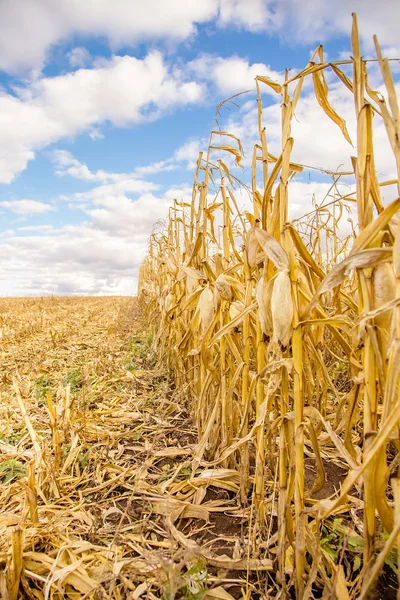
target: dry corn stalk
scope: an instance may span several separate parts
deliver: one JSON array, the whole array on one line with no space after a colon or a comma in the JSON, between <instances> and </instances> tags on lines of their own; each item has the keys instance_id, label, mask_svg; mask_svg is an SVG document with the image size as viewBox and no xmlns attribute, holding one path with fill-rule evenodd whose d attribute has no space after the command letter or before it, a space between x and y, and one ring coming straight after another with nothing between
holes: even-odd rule
<instances>
[{"instance_id":1,"label":"dry corn stalk","mask_svg":"<svg viewBox=\"0 0 400 600\"><path fill-rule=\"evenodd\" d=\"M269 545L278 561L282 597L288 598L293 585L299 598L308 597L317 578L331 596L347 597L358 592L350 585L359 575L336 565L318 542L322 525L329 528L331 514L352 516L348 492L364 478L364 495L357 498L357 510L362 507L364 522L356 521L353 528L364 535L364 562L373 561L377 537L376 513L382 528L392 532L395 521L393 504L387 499L390 473L387 450L399 452L400 301L400 236L398 223L399 198L385 208L380 195L381 182L375 169L371 119L382 119L400 173L399 123L397 99L388 61L383 59L376 41L377 55L389 101L369 87L367 77L368 65L360 56L357 21L354 15L352 37L352 78L343 68L342 62L326 65L322 47L318 47L306 69L278 84L264 77L257 77L259 143L254 145L251 184L252 207L239 211L234 188L240 181L220 156L227 153L239 161L243 149L236 136L213 130L207 155L199 157L190 208L178 220L172 211L167 229L170 235L154 235L140 273L140 295L154 329L161 329L158 340L160 356L166 355L178 382L188 384L201 440L198 455L240 473L239 497L245 508L253 494L258 535L272 527L273 515L277 510L278 532ZM324 115L338 126L347 141L351 141L345 121L330 102L326 73L330 67L338 81L353 94L357 121L357 156L352 158L352 173L356 194L342 193L339 185L343 172L331 173L332 185L328 194L311 213L289 224L290 182L304 168L290 159L292 150L291 123L306 77L312 77L315 95ZM281 152L272 156L263 119L261 86L269 86L279 95L282 108ZM340 464L348 475L334 482L339 491L332 498L325 478L332 464ZM157 291L168 285L168 324L157 302ZM349 217L352 231L341 238L342 219ZM217 186L217 198L208 204L210 187ZM307 482L306 468L314 468L315 480ZM306 560L306 548L313 561L311 567ZM228 135L229 143L220 143L222 135ZM350 209L354 199L358 216ZM204 279L206 288L195 291ZM400 188L400 179L392 182Z\"/></svg>"}]
</instances>

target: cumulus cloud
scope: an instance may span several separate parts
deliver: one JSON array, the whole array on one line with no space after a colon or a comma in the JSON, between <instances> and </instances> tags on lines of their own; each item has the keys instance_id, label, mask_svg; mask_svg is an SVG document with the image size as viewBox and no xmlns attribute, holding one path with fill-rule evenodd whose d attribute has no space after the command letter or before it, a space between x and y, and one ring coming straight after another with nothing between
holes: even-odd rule
<instances>
[{"instance_id":1,"label":"cumulus cloud","mask_svg":"<svg viewBox=\"0 0 400 600\"><path fill-rule=\"evenodd\" d=\"M115 173L98 170L91 170L67 151L58 151L53 154L55 167L61 174L94 184L90 190L62 197L66 209L71 204L75 212L81 209L83 222L75 225L67 224L57 228L45 223L20 227L15 231L9 230L0 236L0 288L3 294L11 295L64 294L133 294L136 290L139 267L145 254L149 238L156 222L166 218L173 199L189 201L191 197L191 188L184 185L171 188L161 192L156 184L144 179L135 171L131 173ZM149 164L150 170L155 170L156 166Z\"/></svg>"},{"instance_id":2,"label":"cumulus cloud","mask_svg":"<svg viewBox=\"0 0 400 600\"><path fill-rule=\"evenodd\" d=\"M56 168L55 174L60 177L67 176L86 181L94 181L106 183L115 182L121 183L130 181L135 187L134 191L145 191L151 189L156 189L156 185L143 179L143 177L153 175L162 172L168 172L176 170L181 163L186 163L187 167L191 169L195 166L201 146L204 150L206 140L190 140L186 142L175 151L172 157L146 165L136 167L131 173L113 173L102 170L91 171L86 164L79 161L68 151L64 150L55 150L52 154L53 161Z\"/></svg>"},{"instance_id":3,"label":"cumulus cloud","mask_svg":"<svg viewBox=\"0 0 400 600\"><path fill-rule=\"evenodd\" d=\"M118 196L125 195L138 194L147 192L157 190L159 186L151 182L137 179L126 174L121 174L121 177L111 183L105 183L87 192L73 194L76 201L87 202L95 202L100 199L107 198L113 199Z\"/></svg>"},{"instance_id":4,"label":"cumulus cloud","mask_svg":"<svg viewBox=\"0 0 400 600\"><path fill-rule=\"evenodd\" d=\"M187 188L171 190L162 196L157 196L151 193L141 194L138 199L133 200L125 196L103 196L97 195L95 202L99 207L86 209L87 214L91 217L94 227L111 234L118 235L134 236L136 240L142 239L145 243L156 221L165 218L174 198L188 200L191 196L191 189Z\"/></svg>"},{"instance_id":5,"label":"cumulus cloud","mask_svg":"<svg viewBox=\"0 0 400 600\"><path fill-rule=\"evenodd\" d=\"M67 207L71 206L75 212L81 210L82 222L78 224L66 224L57 228L43 222L37 225L28 224L0 235L0 287L2 295L83 294L134 294L137 287L138 270L146 251L149 238L156 222L166 218L173 199L189 201L192 189L184 185L160 191L158 185L139 177L137 173L114 173L97 170L92 171L67 151L57 151L54 156L55 166L63 174L95 185L89 190L58 199L65 204L60 208L64 221L68 219ZM15 202L12 209L19 210L23 206Z\"/></svg>"},{"instance_id":6,"label":"cumulus cloud","mask_svg":"<svg viewBox=\"0 0 400 600\"><path fill-rule=\"evenodd\" d=\"M49 204L42 202L29 199L20 199L22 200L1 201L0 206L12 212L21 217L25 217L31 215L40 215L55 210L55 207Z\"/></svg>"},{"instance_id":7,"label":"cumulus cloud","mask_svg":"<svg viewBox=\"0 0 400 600\"><path fill-rule=\"evenodd\" d=\"M207 149L207 140L203 139L189 139L175 151L174 155L174 159L178 162L185 162L188 170L194 170L196 166L199 154L199 152Z\"/></svg>"},{"instance_id":8,"label":"cumulus cloud","mask_svg":"<svg viewBox=\"0 0 400 600\"><path fill-rule=\"evenodd\" d=\"M84 67L90 64L92 59L91 55L86 48L82 47L74 47L67 55L71 68L77 68Z\"/></svg>"},{"instance_id":9,"label":"cumulus cloud","mask_svg":"<svg viewBox=\"0 0 400 600\"><path fill-rule=\"evenodd\" d=\"M370 48L374 45L372 39L375 34L380 38L380 42L386 46L398 45L398 36L396 23L400 21L400 4L392 0L382 0L379 6L379 19L375 18L377 6L373 0L337 0L334 4L328 0L307 0L307 11L304 4L299 0L283 0L275 3L280 29L284 32L287 27L287 34L297 41L304 42L326 41L340 34L349 37L351 30L351 13L357 13L360 34L366 48Z\"/></svg>"},{"instance_id":10,"label":"cumulus cloud","mask_svg":"<svg viewBox=\"0 0 400 600\"><path fill-rule=\"evenodd\" d=\"M277 0L220 0L219 20L219 24L223 26L229 26L234 25L251 31L258 32L268 29L273 30L279 29L283 23L283 17L288 7L286 6L281 11L277 10L278 4ZM287 0L281 0L282 4L288 5Z\"/></svg>"},{"instance_id":11,"label":"cumulus cloud","mask_svg":"<svg viewBox=\"0 0 400 600\"><path fill-rule=\"evenodd\" d=\"M64 137L72 136L88 129L93 132L93 126L106 122L119 126L129 126L137 123L156 119L175 107L189 105L199 101L203 94L203 87L192 80L187 80L183 72L176 69L172 72L158 52L152 52L141 60L130 56L114 57L103 62L101 67L80 70L55 77L36 80L26 87L17 89L15 96L0 90L0 183L10 183L34 156L34 151Z\"/></svg>"},{"instance_id":12,"label":"cumulus cloud","mask_svg":"<svg viewBox=\"0 0 400 600\"><path fill-rule=\"evenodd\" d=\"M0 68L9 71L16 72L43 64L51 46L76 34L87 36L101 36L108 40L113 49L150 40L170 40L178 42L187 38L195 32L195 24L205 22L215 17L217 8L215 0L184 0L148 0L144 2L137 0L90 0L83 2L79 0L58 0L54 2L39 0L3 0L0 4Z\"/></svg>"},{"instance_id":13,"label":"cumulus cloud","mask_svg":"<svg viewBox=\"0 0 400 600\"><path fill-rule=\"evenodd\" d=\"M56 175L61 177L62 176L68 175L77 179L88 181L102 181L106 180L108 175L105 171L99 170L94 173L90 171L86 164L79 162L69 151L63 150L55 150L53 153L53 160L56 166Z\"/></svg>"},{"instance_id":14,"label":"cumulus cloud","mask_svg":"<svg viewBox=\"0 0 400 600\"><path fill-rule=\"evenodd\" d=\"M400 4L394 0L382 0L379 5L379 19L376 18L376 2L372 0L338 0L334 3L329 0L308 0L306 10L303 0L201 0L148 0L144 2L137 0L59 0L52 2L41 0L3 0L0 4L0 68L12 73L39 68L44 64L52 46L70 39L75 35L105 38L113 50L153 40L172 42L180 42L194 35L199 24L211 23L220 27L236 27L254 32L266 32L280 36L286 41L304 43L325 41L342 34L348 36L351 25L351 12L358 12L361 36L371 45L372 36L375 32L387 46L398 46L398 24L400 20ZM77 60L82 60L76 52Z\"/></svg>"},{"instance_id":15,"label":"cumulus cloud","mask_svg":"<svg viewBox=\"0 0 400 600\"><path fill-rule=\"evenodd\" d=\"M149 192L141 194L134 200L124 195L110 195L102 185L91 192L92 203L88 206L80 205L86 216L86 221L78 225L66 225L58 230L44 225L41 230L33 227L19 228L18 232L8 231L0 240L0 288L3 294L12 295L49 294L135 294L139 266L145 254L149 237L156 221L167 217L169 207L173 199L188 200L191 195L191 189L185 187L173 188L160 195Z\"/></svg>"},{"instance_id":16,"label":"cumulus cloud","mask_svg":"<svg viewBox=\"0 0 400 600\"><path fill-rule=\"evenodd\" d=\"M63 150L55 150L52 155L56 170L56 175L61 176L70 176L79 180L96 182L100 182L104 185L96 187L84 194L79 193L74 196L78 199L85 198L91 198L107 195L112 196L125 193L140 193L157 189L158 185L144 179L143 176L156 174L163 171L168 171L175 170L177 166L172 158L135 168L133 172L129 173L114 173L101 170L91 171L86 164L79 161L68 151Z\"/></svg>"},{"instance_id":17,"label":"cumulus cloud","mask_svg":"<svg viewBox=\"0 0 400 600\"><path fill-rule=\"evenodd\" d=\"M354 12L358 14L359 29L362 40L366 48L373 47L372 38L374 34L378 35L382 44L386 46L398 46L398 29L397 24L400 20L400 4L394 0L383 0L379 5L379 19L376 18L376 2L372 0L338 0L334 2L327 0L307 0L306 6L302 0L220 0L219 24L223 26L234 26L256 32L266 31L273 34L277 34L286 42L307 43L324 42L340 35L349 37L351 29L351 17Z\"/></svg>"},{"instance_id":18,"label":"cumulus cloud","mask_svg":"<svg viewBox=\"0 0 400 600\"><path fill-rule=\"evenodd\" d=\"M21 232L35 232L40 233L53 231L54 232L55 230L52 225L39 225L33 226L35 225L32 225L28 226L18 227L18 231Z\"/></svg>"},{"instance_id":19,"label":"cumulus cloud","mask_svg":"<svg viewBox=\"0 0 400 600\"><path fill-rule=\"evenodd\" d=\"M0 241L0 251L6 253L2 256L9 256L8 260L0 259L0 278L2 293L22 295L54 293L60 294L87 293L108 293L106 288L113 288L118 293L121 280L131 279L140 261L141 243L137 240L131 240L117 236L110 236L86 224L78 226L65 226L61 234L23 235L12 235ZM132 285L130 293L135 291Z\"/></svg>"},{"instance_id":20,"label":"cumulus cloud","mask_svg":"<svg viewBox=\"0 0 400 600\"><path fill-rule=\"evenodd\" d=\"M99 128L94 127L89 130L89 136L93 141L104 138L104 136L101 132Z\"/></svg>"},{"instance_id":21,"label":"cumulus cloud","mask_svg":"<svg viewBox=\"0 0 400 600\"><path fill-rule=\"evenodd\" d=\"M166 160L160 161L144 166L138 167L135 169L135 173L143 175L149 175L156 174L162 172L175 170L177 167L172 161L172 159L168 159Z\"/></svg>"},{"instance_id":22,"label":"cumulus cloud","mask_svg":"<svg viewBox=\"0 0 400 600\"><path fill-rule=\"evenodd\" d=\"M234 56L226 58L204 54L189 63L188 69L196 74L201 79L214 83L218 91L222 94L230 95L247 90L255 90L255 78L257 75L269 77L273 81L280 83L283 82L283 74L273 70L270 66L260 63L249 64L247 60L238 56ZM265 91L271 91L270 87L265 87Z\"/></svg>"}]
</instances>

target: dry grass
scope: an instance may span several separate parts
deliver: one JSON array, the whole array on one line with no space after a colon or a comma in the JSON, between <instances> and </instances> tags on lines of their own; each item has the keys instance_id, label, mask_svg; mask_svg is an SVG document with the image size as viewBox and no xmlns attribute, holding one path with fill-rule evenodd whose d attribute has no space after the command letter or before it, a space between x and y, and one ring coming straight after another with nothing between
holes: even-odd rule
<instances>
[{"instance_id":1,"label":"dry grass","mask_svg":"<svg viewBox=\"0 0 400 600\"><path fill-rule=\"evenodd\" d=\"M396 569L400 527L399 438L400 406L400 235L398 225L399 197L387 207L382 204L381 186L394 185L400 195L400 112L388 61L382 58L378 42L374 40L385 96L368 86L368 63L361 58L355 15L351 39L353 60L325 65L323 47L319 47L304 70L279 85L262 76L256 79L260 139L254 147L250 188L239 182L232 158L239 166L243 152L239 138L218 129L220 108L207 152L199 155L191 203L174 202L165 230L153 234L140 276L140 298L152 325L160 359L169 366L179 388L189 390L191 411L200 435L195 459L240 475L239 498L244 511L250 509L253 547L273 561L281 597L367 598L386 562ZM304 82L312 79L316 98L322 109L350 142L346 124L328 100L328 72L353 95L357 127L352 171L332 173L332 191L314 211L291 223L288 219L290 183L304 168L291 160L293 145L291 126ZM268 123L263 123L261 90L266 84L280 96L282 108L281 155L272 156L268 148ZM374 161L373 120L383 119L398 175L390 182L379 180ZM250 199L247 211L238 209L237 188L247 189ZM349 235L341 238L342 216L352 215L353 225ZM342 178L356 190L344 194L337 184ZM342 71L351 64L353 74Z\"/></svg>"}]
</instances>

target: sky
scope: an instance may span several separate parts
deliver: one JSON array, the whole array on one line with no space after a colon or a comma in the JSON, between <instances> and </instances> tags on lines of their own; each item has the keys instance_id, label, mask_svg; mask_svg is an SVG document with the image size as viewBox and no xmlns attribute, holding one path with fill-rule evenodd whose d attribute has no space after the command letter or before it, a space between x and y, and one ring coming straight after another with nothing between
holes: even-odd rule
<instances>
[{"instance_id":1,"label":"sky","mask_svg":"<svg viewBox=\"0 0 400 600\"><path fill-rule=\"evenodd\" d=\"M385 56L400 58L400 1L380 0L378 17L375 0L204 0L2 0L0 4L0 296L57 295L128 295L136 293L138 272L154 223L165 217L174 198L181 200L190 197L194 167L200 148L205 151L217 104L241 91L254 90L254 76L263 74L280 83L287 68L292 74L304 68L316 46L323 43L327 61L350 58L351 12L358 14L363 56L374 57L372 36L377 33ZM293 124L293 160L328 169L349 166L356 142L353 100L350 93L332 75L329 100L346 120L353 147L345 140L336 125L328 120L315 100L311 85L305 84ZM246 153L241 179L249 180L251 171L251 147L256 138L256 103L253 91L239 97L235 106L229 105L223 111L224 128L242 137ZM315 171L309 169L290 185L291 218L296 218L310 207L313 196L323 198L330 184ZM271 88L263 92L264 118L271 151L280 151L280 99ZM397 174L382 122L374 124L378 174L383 181ZM377 68L371 64L371 83L383 91ZM397 86L400 75L399 63L391 62ZM387 202L393 196L389 186L385 191Z\"/></svg>"}]
</instances>

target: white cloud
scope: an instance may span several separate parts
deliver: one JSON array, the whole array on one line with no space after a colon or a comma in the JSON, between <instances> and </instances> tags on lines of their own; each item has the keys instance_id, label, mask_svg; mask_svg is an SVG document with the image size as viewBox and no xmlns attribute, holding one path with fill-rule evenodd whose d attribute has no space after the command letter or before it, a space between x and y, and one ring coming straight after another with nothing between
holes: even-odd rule
<instances>
[{"instance_id":1,"label":"white cloud","mask_svg":"<svg viewBox=\"0 0 400 600\"><path fill-rule=\"evenodd\" d=\"M141 239L147 243L148 237L156 221L165 218L174 198L188 200L191 196L191 189L187 188L171 190L162 197L149 193L143 194L136 200L132 200L124 196L97 196L96 203L101 208L93 208L85 210L91 218L94 226L95 227L110 234L132 237L137 241ZM142 250L145 251L145 245Z\"/></svg>"},{"instance_id":2,"label":"white cloud","mask_svg":"<svg viewBox=\"0 0 400 600\"><path fill-rule=\"evenodd\" d=\"M334 199L335 189L332 189L332 181L323 182L311 181L296 181L295 179L289 182L289 196L290 200L288 218L290 221L300 219L305 215L315 210L315 206L314 202L319 205L326 204L330 202ZM350 193L352 188L344 184L339 183L336 189L343 195ZM336 198L339 196L336 193Z\"/></svg>"},{"instance_id":3,"label":"white cloud","mask_svg":"<svg viewBox=\"0 0 400 600\"><path fill-rule=\"evenodd\" d=\"M191 196L191 188L173 188L158 197L149 191L141 195L135 201L123 195L109 196L102 185L92 191L93 206L82 206L87 216L87 221L79 225L66 225L61 229L43 229L40 235L35 235L39 230L31 227L19 228L17 236L10 230L5 237L0 237L0 286L2 294L13 295L48 294L132 294L136 291L138 270L146 251L149 237L155 222L166 217L173 198L188 200Z\"/></svg>"},{"instance_id":4,"label":"white cloud","mask_svg":"<svg viewBox=\"0 0 400 600\"><path fill-rule=\"evenodd\" d=\"M175 107L193 104L202 99L203 87L193 81L187 80L182 72L176 69L172 73L158 52L152 52L142 60L128 56L116 57L104 62L102 68L82 69L66 75L34 81L25 88L18 88L16 97L0 90L0 183L10 183L18 172L26 168L27 162L33 158L35 149L41 148L59 139L77 134L88 129L93 133L93 126L108 121L117 126L128 126L140 122L154 120Z\"/></svg>"},{"instance_id":5,"label":"white cloud","mask_svg":"<svg viewBox=\"0 0 400 600\"><path fill-rule=\"evenodd\" d=\"M12 236L15 234L14 230L6 230L0 233L0 238L4 238Z\"/></svg>"},{"instance_id":6,"label":"white cloud","mask_svg":"<svg viewBox=\"0 0 400 600\"><path fill-rule=\"evenodd\" d=\"M300 103L292 127L292 134L295 140L293 159L307 165L312 165L335 171L340 167L351 171L351 156L355 155L357 151L356 122L353 96L348 91L340 82L331 86L329 96L331 103L340 115L345 119L349 133L354 145L354 148L345 140L337 125L328 118L318 104L313 94L306 95ZM377 116L373 120L374 143L376 168L381 178L389 179L395 176L396 168L393 153L389 144L384 124L381 118ZM265 117L268 123L268 107Z\"/></svg>"},{"instance_id":7,"label":"white cloud","mask_svg":"<svg viewBox=\"0 0 400 600\"><path fill-rule=\"evenodd\" d=\"M89 137L93 140L103 139L104 137L104 136L98 128L94 127L89 130Z\"/></svg>"},{"instance_id":8,"label":"white cloud","mask_svg":"<svg viewBox=\"0 0 400 600\"><path fill-rule=\"evenodd\" d=\"M0 184L8 184L12 182L17 174L24 170L29 162L35 158L35 154L32 149L23 144L16 143L12 144L11 135L4 139L6 143L3 145L0 139ZM13 110L9 110L9 119L13 120ZM1 115L0 118L0 130L2 129L1 124ZM0 106L2 103L1 94L0 96Z\"/></svg>"},{"instance_id":9,"label":"white cloud","mask_svg":"<svg viewBox=\"0 0 400 600\"><path fill-rule=\"evenodd\" d=\"M59 177L66 176L70 176L80 180L108 183L115 182L126 186L128 181L135 186L133 191L138 192L146 191L157 188L156 185L142 179L145 176L153 175L162 172L168 172L176 170L180 163L186 163L187 168L192 169L196 164L200 148L205 146L206 140L189 140L176 150L172 157L146 165L136 167L132 173L115 173L107 172L103 170L91 171L86 164L79 161L68 151L64 150L57 150L53 151L52 156L56 169L56 173ZM120 187L118 192L126 193L127 189L122 190Z\"/></svg>"},{"instance_id":10,"label":"white cloud","mask_svg":"<svg viewBox=\"0 0 400 600\"><path fill-rule=\"evenodd\" d=\"M349 35L351 24L351 12L358 12L360 32L370 47L375 32L383 45L398 46L398 24L400 20L400 3L395 0L380 0L378 19L376 0L308 0L307 5L301 0L195 0L120 0L59 0L52 2L41 0L3 0L0 4L0 68L10 72L40 68L50 54L51 47L60 42L67 41L74 35L92 37L100 36L106 39L113 50L153 40L180 42L194 35L198 24L211 23L221 27L235 27L255 32L265 32L278 35L288 42L311 43L324 41L339 35Z\"/></svg>"},{"instance_id":11,"label":"white cloud","mask_svg":"<svg viewBox=\"0 0 400 600\"><path fill-rule=\"evenodd\" d=\"M15 96L0 89L0 183L10 183L27 165L35 157L35 151L60 139L77 135L86 131L93 140L102 137L99 126L107 122L119 127L131 126L137 123L156 119L178 107L199 103L206 98L206 88L212 95L212 83L219 95L228 96L247 89L254 89L254 79L257 74L265 75L276 81L282 80L282 74L263 63L249 63L247 59L236 56L224 58L204 54L180 69L166 65L161 53L153 51L142 60L129 56L114 56L110 59L97 60L93 68L82 68L70 73L50 78L36 78L26 85L15 89ZM224 23L239 23L246 11L240 1L233 1L221 7L220 19ZM336 25L339 18L334 11L322 28L328 36L333 18ZM71 53L71 59L82 62L84 48L75 48ZM261 0L253 0L257 10L273 9ZM275 11L277 15L289 3L295 5L297 0L284 0ZM387 51L390 56L394 55L398 46L392 42ZM26 2L32 8L36 0L15 0L16 4ZM260 22L267 28L273 25L263 17ZM172 169L171 164L159 165L161 169ZM263 86L264 92L273 93L267 86ZM0 4L0 15L5 6ZM383 14L387 10L383 1ZM3 25L0 18L0 34ZM317 10L316 21L320 18ZM39 11L38 18L44 15Z\"/></svg>"},{"instance_id":12,"label":"white cloud","mask_svg":"<svg viewBox=\"0 0 400 600\"><path fill-rule=\"evenodd\" d=\"M69 151L61 150L55 150L53 153L54 162L57 168L56 171L56 175L61 176L69 175L70 176L80 180L91 181L102 181L107 179L107 173L100 170L93 174L85 164L80 163Z\"/></svg>"},{"instance_id":13,"label":"white cloud","mask_svg":"<svg viewBox=\"0 0 400 600\"><path fill-rule=\"evenodd\" d=\"M397 62L397 66L400 61L400 45L398 45L394 46L386 47L384 52L385 56L386 57L390 59L396 59L398 60L392 63L391 67L396 66L396 62Z\"/></svg>"},{"instance_id":14,"label":"white cloud","mask_svg":"<svg viewBox=\"0 0 400 600\"><path fill-rule=\"evenodd\" d=\"M178 162L185 162L188 170L192 170L195 169L200 151L205 151L207 148L207 141L203 139L190 139L177 149L174 154L174 159Z\"/></svg>"},{"instance_id":15,"label":"white cloud","mask_svg":"<svg viewBox=\"0 0 400 600\"><path fill-rule=\"evenodd\" d=\"M28 235L11 236L0 241L0 251L9 257L7 261L3 258L0 259L0 278L2 293L24 295L50 293L67 294L76 293L89 294L107 292L106 287L112 288L118 293L120 281L132 279L140 262L143 243L118 236L110 236L104 232L94 228L89 223L77 226L66 226L60 234ZM132 286L130 293L134 291Z\"/></svg>"},{"instance_id":16,"label":"white cloud","mask_svg":"<svg viewBox=\"0 0 400 600\"><path fill-rule=\"evenodd\" d=\"M105 36L113 49L150 40L164 39L178 42L187 38L195 32L195 24L210 20L216 16L217 6L215 0L184 0L148 0L144 2L137 0L60 0L53 2L38 0L3 0L0 4L0 68L10 71L16 71L41 65L45 60L46 54L51 46L70 37L75 33L86 36Z\"/></svg>"},{"instance_id":17,"label":"white cloud","mask_svg":"<svg viewBox=\"0 0 400 600\"><path fill-rule=\"evenodd\" d=\"M69 63L72 68L77 68L84 67L90 64L92 59L90 54L86 48L82 47L75 47L68 53L68 57Z\"/></svg>"},{"instance_id":18,"label":"white cloud","mask_svg":"<svg viewBox=\"0 0 400 600\"><path fill-rule=\"evenodd\" d=\"M17 231L24 232L34 232L41 233L45 232L47 233L51 231L55 231L52 225L39 225L33 226L35 225L32 225L28 226L19 227Z\"/></svg>"},{"instance_id":19,"label":"white cloud","mask_svg":"<svg viewBox=\"0 0 400 600\"><path fill-rule=\"evenodd\" d=\"M267 29L278 29L282 23L283 19L282 11L277 10L277 2L273 0L220 0L219 24L223 26L229 26L233 25L257 32ZM288 4L287 0L280 0L282 4Z\"/></svg>"},{"instance_id":20,"label":"white cloud","mask_svg":"<svg viewBox=\"0 0 400 600\"><path fill-rule=\"evenodd\" d=\"M225 58L204 54L199 57L188 64L188 68L194 72L201 79L214 83L218 91L222 94L230 95L247 90L255 91L255 78L257 75L269 77L271 80L279 83L283 81L283 74L273 70L268 66L262 63L254 63L250 65L246 59L236 56ZM270 87L264 86L263 91L271 91Z\"/></svg>"},{"instance_id":21,"label":"white cloud","mask_svg":"<svg viewBox=\"0 0 400 600\"><path fill-rule=\"evenodd\" d=\"M166 171L170 171L174 170L178 167L172 163L172 159L168 159L166 160L160 161L144 166L135 168L135 173L141 175L147 175L156 174L160 172Z\"/></svg>"},{"instance_id":22,"label":"white cloud","mask_svg":"<svg viewBox=\"0 0 400 600\"><path fill-rule=\"evenodd\" d=\"M84 202L85 201L94 202L104 198L110 198L112 199L119 196L129 194L138 194L156 190L159 186L151 182L137 179L126 174L121 174L121 178L111 183L106 183L94 188L88 192L76 193L74 197L76 201Z\"/></svg>"},{"instance_id":23,"label":"white cloud","mask_svg":"<svg viewBox=\"0 0 400 600\"><path fill-rule=\"evenodd\" d=\"M1 201L0 206L5 208L21 217L25 217L29 215L38 215L46 213L50 211L54 211L55 207L51 205L42 202L29 199L20 199L22 200Z\"/></svg>"},{"instance_id":24,"label":"white cloud","mask_svg":"<svg viewBox=\"0 0 400 600\"><path fill-rule=\"evenodd\" d=\"M0 286L3 295L72 294L132 294L136 291L138 271L146 251L149 238L156 222L166 218L173 199L189 201L192 188L185 186L171 188L162 193L156 191L158 186L139 177L137 173L112 173L99 170L92 171L69 152L63 150L54 153L56 167L64 174L75 176L96 184L91 190L63 197L64 202L71 205L75 211L81 210L85 221L77 225L67 224L57 229L45 224L20 226L16 232L10 230L0 237ZM153 170L161 166L150 165Z\"/></svg>"},{"instance_id":25,"label":"white cloud","mask_svg":"<svg viewBox=\"0 0 400 600\"><path fill-rule=\"evenodd\" d=\"M372 38L375 33L383 46L398 44L397 24L400 20L400 4L394 0L382 0L379 4L379 18L376 18L377 5L374 0L337 0L334 4L328 0L307 0L307 10L304 10L304 4L299 0L287 0L276 5L284 15L283 26L287 25L297 41L301 40L304 42L325 41L339 34L349 37L351 29L351 13L357 13L360 36L368 48L373 46Z\"/></svg>"},{"instance_id":26,"label":"white cloud","mask_svg":"<svg viewBox=\"0 0 400 600\"><path fill-rule=\"evenodd\" d=\"M219 23L223 26L229 26L233 25L255 32L266 31L280 35L285 42L294 43L321 43L338 36L343 35L349 38L351 29L352 13L357 12L360 36L366 48L372 48L373 44L372 40L373 34L377 35L382 45L389 46L398 46L398 24L400 20L400 3L395 0L382 0L379 4L379 18L377 18L377 5L375 0L338 0L334 2L327 0L307 0L307 5L301 0L220 0L220 8Z\"/></svg>"},{"instance_id":27,"label":"white cloud","mask_svg":"<svg viewBox=\"0 0 400 600\"><path fill-rule=\"evenodd\" d=\"M75 194L78 199L82 197L91 198L93 194L107 195L111 195L127 193L139 193L157 189L157 185L141 178L145 175L150 175L165 171L170 171L176 169L173 159L169 159L150 164L146 166L138 167L131 173L115 173L98 170L93 172L88 168L86 164L79 161L68 151L64 150L55 150L52 155L54 163L56 167L56 174L61 177L67 175L80 180L89 181L96 181L105 184L90 191L86 194Z\"/></svg>"}]
</instances>

